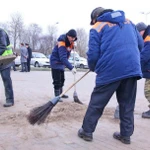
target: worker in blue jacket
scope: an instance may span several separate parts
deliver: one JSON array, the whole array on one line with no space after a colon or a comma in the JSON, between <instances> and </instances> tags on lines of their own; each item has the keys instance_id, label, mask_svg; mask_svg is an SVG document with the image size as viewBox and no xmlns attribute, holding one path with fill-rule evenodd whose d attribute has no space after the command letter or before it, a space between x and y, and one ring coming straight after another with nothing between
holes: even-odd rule
<instances>
[{"instance_id":1,"label":"worker in blue jacket","mask_svg":"<svg viewBox=\"0 0 150 150\"><path fill-rule=\"evenodd\" d=\"M140 53L139 49L142 49L143 45L142 39L134 24L130 20L126 19L123 11L115 11L110 9L106 9L99 7L93 10L91 14L91 25L93 25L90 31L89 46L87 54L88 58L88 63L90 70L96 73L96 84L91 96L90 102L83 121L82 128L79 129L78 134L79 137L90 142L93 138L93 132L94 132L99 119L102 115L105 107L114 93L116 92L116 95L119 106L120 120L120 132L115 132L113 135L114 138L126 144L130 144L130 137L133 133L134 129L134 110L136 95L137 84L137 80L142 78L142 75L140 63Z\"/></svg>"},{"instance_id":2,"label":"worker in blue jacket","mask_svg":"<svg viewBox=\"0 0 150 150\"><path fill-rule=\"evenodd\" d=\"M144 46L141 52L141 66L143 75L143 79L144 77L145 79L144 94L146 99L147 99L149 103L148 108L149 106L149 110L142 113L142 118L146 118L150 119L150 25L147 25L142 22L138 22L140 23L136 24L137 29L142 37L143 38Z\"/></svg>"},{"instance_id":3,"label":"worker in blue jacket","mask_svg":"<svg viewBox=\"0 0 150 150\"><path fill-rule=\"evenodd\" d=\"M66 67L70 70L71 70L74 75L76 72L76 70L68 60L69 57L72 49L74 48L74 41L78 40L77 39L77 34L75 30L73 29L71 29L65 34L60 35L60 36L57 41L57 43L53 50L50 58L50 62L52 75L55 96L59 96L63 91L63 89L65 78L64 72ZM63 95L62 98L68 98L68 96L67 95Z\"/></svg>"}]
</instances>

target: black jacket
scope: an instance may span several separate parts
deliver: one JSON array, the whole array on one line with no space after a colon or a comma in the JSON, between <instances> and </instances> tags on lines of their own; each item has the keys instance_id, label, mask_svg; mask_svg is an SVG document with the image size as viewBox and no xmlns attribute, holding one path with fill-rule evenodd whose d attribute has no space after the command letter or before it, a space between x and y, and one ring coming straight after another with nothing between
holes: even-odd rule
<instances>
[{"instance_id":1,"label":"black jacket","mask_svg":"<svg viewBox=\"0 0 150 150\"><path fill-rule=\"evenodd\" d=\"M29 47L27 48L28 52L28 59L31 59L32 57L32 49Z\"/></svg>"}]
</instances>

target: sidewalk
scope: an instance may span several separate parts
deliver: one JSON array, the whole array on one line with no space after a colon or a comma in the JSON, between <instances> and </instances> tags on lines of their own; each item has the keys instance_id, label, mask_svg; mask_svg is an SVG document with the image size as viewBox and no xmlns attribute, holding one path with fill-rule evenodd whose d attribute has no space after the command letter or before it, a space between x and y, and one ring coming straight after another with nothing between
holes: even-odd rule
<instances>
[{"instance_id":1,"label":"sidewalk","mask_svg":"<svg viewBox=\"0 0 150 150\"><path fill-rule=\"evenodd\" d=\"M59 103L54 107L52 112L47 119L47 123L39 126L37 125L33 126L29 124L25 116L28 115L30 110L36 106L40 106L53 98L53 89L50 71L32 71L28 73L23 73L16 71L17 72L12 71L12 77L14 89L15 97L15 105L10 108L5 108L2 106L5 102L4 89L2 82L0 78L0 98L1 96L0 105L0 150L120 150L150 150L150 139L149 135L150 131L150 119L142 119L140 114L144 111L148 110L148 103L144 97L143 93L144 83L144 79L138 81L138 89L137 100L135 110L135 130L133 135L131 138L131 145L126 145L114 139L113 139L112 135L115 131L119 131L119 120L115 120L113 117L115 109L117 105L116 99L114 95L111 100L108 104L101 119L100 119L96 130L93 135L93 142L87 142L77 137L77 133L82 124L83 117L85 113L90 97L90 95L93 89L95 80L95 73L90 73L78 83L76 88L79 99L85 104L83 106L75 103L73 103L73 94L74 88L67 92L67 95L69 95L69 99L65 100L65 98L63 103ZM70 72L66 72L66 79L65 86L64 90L68 88L74 81L72 74ZM85 72L78 72L76 79L78 79Z\"/></svg>"}]
</instances>

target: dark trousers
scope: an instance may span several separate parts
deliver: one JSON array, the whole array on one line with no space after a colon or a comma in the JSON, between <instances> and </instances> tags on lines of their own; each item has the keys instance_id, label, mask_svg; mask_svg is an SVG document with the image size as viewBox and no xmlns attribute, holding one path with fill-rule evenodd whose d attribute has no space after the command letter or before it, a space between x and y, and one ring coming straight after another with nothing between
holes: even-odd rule
<instances>
[{"instance_id":1,"label":"dark trousers","mask_svg":"<svg viewBox=\"0 0 150 150\"><path fill-rule=\"evenodd\" d=\"M15 61L13 61L12 64L13 70L16 71Z\"/></svg>"},{"instance_id":2,"label":"dark trousers","mask_svg":"<svg viewBox=\"0 0 150 150\"><path fill-rule=\"evenodd\" d=\"M8 102L14 103L14 97L13 90L12 81L10 75L10 73L11 67L8 68L0 71L4 86L5 89L6 103L10 103Z\"/></svg>"},{"instance_id":3,"label":"dark trousers","mask_svg":"<svg viewBox=\"0 0 150 150\"><path fill-rule=\"evenodd\" d=\"M27 66L27 62L23 62L21 63L22 69L21 71L23 72L27 72L28 71Z\"/></svg>"},{"instance_id":4,"label":"dark trousers","mask_svg":"<svg viewBox=\"0 0 150 150\"><path fill-rule=\"evenodd\" d=\"M57 90L61 89L64 85L65 78L64 73L64 71L62 70L55 69L51 69L53 82L54 88L56 90Z\"/></svg>"},{"instance_id":5,"label":"dark trousers","mask_svg":"<svg viewBox=\"0 0 150 150\"><path fill-rule=\"evenodd\" d=\"M82 127L85 131L86 132L90 133L94 132L99 119L101 116L105 107L114 93L115 91L116 93L117 100L119 104L120 122L120 133L122 136L126 136L128 137L132 135L134 130L134 111L136 95L137 85L137 79L135 78L129 78L127 79L126 79L119 81L106 85L99 86L95 87L91 95L91 99L87 110L84 118Z\"/></svg>"},{"instance_id":6,"label":"dark trousers","mask_svg":"<svg viewBox=\"0 0 150 150\"><path fill-rule=\"evenodd\" d=\"M27 69L29 73L30 71L30 65L31 59L29 57L27 60Z\"/></svg>"}]
</instances>

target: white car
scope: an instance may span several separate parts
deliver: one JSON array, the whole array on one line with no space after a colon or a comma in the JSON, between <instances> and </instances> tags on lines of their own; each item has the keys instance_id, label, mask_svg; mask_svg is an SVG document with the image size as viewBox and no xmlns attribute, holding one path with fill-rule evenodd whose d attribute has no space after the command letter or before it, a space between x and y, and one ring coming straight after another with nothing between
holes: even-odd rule
<instances>
[{"instance_id":1,"label":"white car","mask_svg":"<svg viewBox=\"0 0 150 150\"><path fill-rule=\"evenodd\" d=\"M87 59L83 57L78 57L77 63L77 67L80 68L82 68L87 69L88 67Z\"/></svg>"},{"instance_id":2,"label":"white car","mask_svg":"<svg viewBox=\"0 0 150 150\"><path fill-rule=\"evenodd\" d=\"M21 65L20 56L17 56L15 59L15 66L18 67Z\"/></svg>"},{"instance_id":3,"label":"white car","mask_svg":"<svg viewBox=\"0 0 150 150\"><path fill-rule=\"evenodd\" d=\"M74 67L74 62L75 64L76 69L77 68L83 68L81 69L85 68L89 68L88 67L87 59L86 59L83 57L75 57L75 62L74 61L74 57L70 57L69 60L69 61Z\"/></svg>"},{"instance_id":4,"label":"white car","mask_svg":"<svg viewBox=\"0 0 150 150\"><path fill-rule=\"evenodd\" d=\"M70 56L70 57L74 57L75 54L75 57L80 57L78 53L75 51L71 51Z\"/></svg>"},{"instance_id":5,"label":"white car","mask_svg":"<svg viewBox=\"0 0 150 150\"><path fill-rule=\"evenodd\" d=\"M50 67L50 62L48 58L42 53L36 52L32 52L32 56L30 64L34 66L35 67ZM17 56L15 60L15 66L18 67L21 65L20 56Z\"/></svg>"},{"instance_id":6,"label":"white car","mask_svg":"<svg viewBox=\"0 0 150 150\"><path fill-rule=\"evenodd\" d=\"M76 59L77 59L79 58L75 57L75 61L74 63L74 57L72 57L70 56L68 60L71 64L73 67L75 63L75 66L77 69L77 63Z\"/></svg>"},{"instance_id":7,"label":"white car","mask_svg":"<svg viewBox=\"0 0 150 150\"><path fill-rule=\"evenodd\" d=\"M50 60L46 57L47 56L42 53L36 52L32 52L32 54L31 63L29 63L35 67L50 67Z\"/></svg>"}]
</instances>

